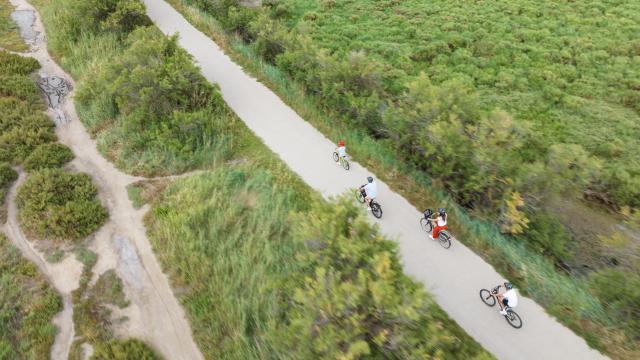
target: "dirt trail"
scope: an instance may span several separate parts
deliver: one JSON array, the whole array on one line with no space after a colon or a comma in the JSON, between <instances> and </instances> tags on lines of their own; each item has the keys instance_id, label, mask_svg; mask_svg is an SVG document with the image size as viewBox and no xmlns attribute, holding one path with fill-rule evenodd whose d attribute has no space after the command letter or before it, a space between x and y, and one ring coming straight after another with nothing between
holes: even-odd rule
<instances>
[{"instance_id":1,"label":"dirt trail","mask_svg":"<svg viewBox=\"0 0 640 360\"><path fill-rule=\"evenodd\" d=\"M518 331L512 329L496 311L483 304L478 295L479 288L494 286L503 279L488 263L457 241L449 250L442 249L438 244L427 240L419 224L422 214L405 199L389 188L384 182L378 181L379 199L384 211L382 219L376 222L384 234L398 241L405 272L425 285L443 309L483 346L499 358L508 359L599 359L604 357L588 346L586 342L545 312L543 308L529 298L521 297L517 311L523 317L524 327ZM308 184L326 197L338 195L362 183L371 172L354 162L348 173L335 165L330 156L336 145L298 115L269 89L246 73L236 64L208 37L196 29L164 0L144 0L148 15L163 33L170 35L179 33L179 44L194 57L206 78L219 86L226 102L256 135Z\"/></svg>"},{"instance_id":2,"label":"dirt trail","mask_svg":"<svg viewBox=\"0 0 640 360\"><path fill-rule=\"evenodd\" d=\"M26 0L10 0L17 10L14 17L21 27L21 33L30 46L31 52L22 55L35 57L42 66L39 85L47 93L50 103L49 114L56 123L56 133L60 141L72 149L76 157L70 165L74 170L89 174L98 187L101 201L109 211L109 220L89 241L88 248L98 254L98 262L94 268L94 281L105 271L114 268L123 281L125 294L132 305L116 312L116 316L125 316L129 319L114 329L116 336L124 338L132 337L144 340L166 359L204 359L195 343L184 311L175 297L169 283L152 251L143 222L144 210L135 210L128 198L126 186L143 178L123 174L99 154L95 144L79 120L72 102L74 81L49 57L44 29L37 12ZM48 264L23 236L16 221L15 190L24 178L23 174L14 186L10 195L8 234L11 240L18 245L25 255L34 262L64 296L77 287L81 266L72 255L57 264ZM65 301L65 310L57 316L55 322L59 329L52 355L52 359L66 359L73 336L71 301ZM60 288L55 284L64 280Z\"/></svg>"}]
</instances>

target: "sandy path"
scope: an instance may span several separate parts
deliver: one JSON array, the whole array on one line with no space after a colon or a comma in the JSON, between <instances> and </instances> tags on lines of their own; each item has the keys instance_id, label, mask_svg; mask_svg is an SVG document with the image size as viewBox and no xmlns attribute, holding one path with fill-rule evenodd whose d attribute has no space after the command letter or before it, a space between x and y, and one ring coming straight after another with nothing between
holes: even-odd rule
<instances>
[{"instance_id":1,"label":"sandy path","mask_svg":"<svg viewBox=\"0 0 640 360\"><path fill-rule=\"evenodd\" d=\"M127 175L119 171L98 152L95 144L77 117L71 93L60 105L49 109L49 114L56 123L56 133L60 141L72 149L77 158L70 164L75 170L89 174L97 185L102 203L108 208L110 216L109 220L89 242L89 248L98 254L99 258L94 270L94 281L102 272L114 268L123 281L126 295L131 304L127 309L117 311L118 316L127 316L128 320L114 329L116 335L124 338L133 337L144 340L166 359L199 359L203 358L192 337L192 333L184 312L172 291L167 277L163 273L152 251L143 222L144 211L134 209L127 195L126 187L140 178ZM40 76L44 79L64 80L74 88L73 79L60 68L50 57L47 50L44 28L36 11L26 0L10 0L22 16L33 18L32 34L27 29L21 32L32 50L28 55L37 59L41 65ZM26 247L21 246L26 255L38 264L54 284L65 276L47 269L52 267L69 268L63 262L56 265L47 264L40 256L40 260L30 255ZM20 244L21 239L28 243L20 233L15 217L15 204L12 200L9 207L9 217L13 220L8 229L12 239ZM54 347L65 348L66 339L56 339ZM64 326L69 326L69 322L61 320L55 323L60 325L61 333L65 333ZM53 359L67 359L64 352L52 354ZM63 311L61 318L69 315ZM72 255L68 261L76 261ZM77 279L71 283L77 287Z\"/></svg>"},{"instance_id":2,"label":"sandy path","mask_svg":"<svg viewBox=\"0 0 640 360\"><path fill-rule=\"evenodd\" d=\"M602 358L601 354L589 348L585 341L546 313L543 308L528 298L521 298L517 311L523 317L524 327L519 330L512 329L496 311L485 306L478 297L478 289L498 284L503 278L490 265L457 241L449 251L426 239L418 223L422 214L403 198L389 189L387 185L378 181L379 199L384 211L383 218L377 222L384 233L399 242L405 272L425 285L445 311L489 351L503 359L593 359ZM213 41L190 25L180 14L163 0L145 0L148 15L165 34L180 33L180 43L198 62L205 77L220 86L224 99L253 132L307 183L326 197L336 195L365 182L371 172L353 162L349 173L335 165L331 159L334 144L301 118L266 87L248 75L237 65L231 61Z\"/></svg>"}]
</instances>

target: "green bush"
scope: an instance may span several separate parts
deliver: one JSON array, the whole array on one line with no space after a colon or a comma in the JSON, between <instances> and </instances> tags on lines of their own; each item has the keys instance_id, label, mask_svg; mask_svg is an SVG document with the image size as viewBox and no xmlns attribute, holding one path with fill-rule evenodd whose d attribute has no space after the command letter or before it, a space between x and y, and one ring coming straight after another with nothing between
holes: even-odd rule
<instances>
[{"instance_id":1,"label":"green bush","mask_svg":"<svg viewBox=\"0 0 640 360\"><path fill-rule=\"evenodd\" d=\"M619 319L628 331L628 334L636 341L640 341L640 274L628 271L613 269L606 269L590 274L589 279L590 286L592 291L595 295L604 305L606 309Z\"/></svg>"},{"instance_id":2,"label":"green bush","mask_svg":"<svg viewBox=\"0 0 640 360\"><path fill-rule=\"evenodd\" d=\"M94 349L94 353L90 359L93 360L154 360L159 359L151 349L142 341L135 339L130 339L125 341L119 340L115 340L99 345Z\"/></svg>"},{"instance_id":3,"label":"green bush","mask_svg":"<svg viewBox=\"0 0 640 360\"><path fill-rule=\"evenodd\" d=\"M93 132L105 131L100 138L101 148L116 158L116 163L126 169L146 174L162 172L179 172L219 159L226 159L228 148L233 139L233 124L236 120L227 109L217 89L204 79L188 54L177 46L177 37L169 39L163 36L154 28L140 28L130 34L127 41L128 48L109 65L100 68L96 75L79 85L77 98L83 117L91 119L90 128Z\"/></svg>"},{"instance_id":4,"label":"green bush","mask_svg":"<svg viewBox=\"0 0 640 360\"><path fill-rule=\"evenodd\" d=\"M21 163L38 145L56 140L53 130L54 125L42 111L42 102L38 88L26 75L8 73L0 76L0 112L2 116L0 120L0 160L16 164ZM33 59L19 57L15 58L11 55L5 62L4 70L22 73L32 70L35 65L29 60Z\"/></svg>"},{"instance_id":5,"label":"green bush","mask_svg":"<svg viewBox=\"0 0 640 360\"><path fill-rule=\"evenodd\" d=\"M31 104L35 104L42 103L42 99L40 91L34 82L30 78L23 75L15 74L11 75L0 75L0 96L5 97L12 97L29 102Z\"/></svg>"},{"instance_id":6,"label":"green bush","mask_svg":"<svg viewBox=\"0 0 640 360\"><path fill-rule=\"evenodd\" d=\"M55 143L48 144L43 144L37 147L24 161L24 168L29 171L38 170L46 168L58 168L63 166L74 158L73 152L66 145Z\"/></svg>"},{"instance_id":7,"label":"green bush","mask_svg":"<svg viewBox=\"0 0 640 360\"><path fill-rule=\"evenodd\" d=\"M108 213L97 198L97 189L87 174L72 174L59 169L45 169L33 173L21 187L18 191L17 202L19 209L19 218L23 227L30 233L39 238L50 238L56 240L80 240L88 236L99 228L107 218Z\"/></svg>"},{"instance_id":8,"label":"green bush","mask_svg":"<svg viewBox=\"0 0 640 360\"><path fill-rule=\"evenodd\" d=\"M33 58L29 57L25 57L13 54L3 50L0 50L0 75L21 75L26 76L41 68L37 60Z\"/></svg>"},{"instance_id":9,"label":"green bush","mask_svg":"<svg viewBox=\"0 0 640 360\"><path fill-rule=\"evenodd\" d=\"M0 358L21 360L32 359L48 359L50 354L56 333L56 329L52 322L53 317L62 309L62 301L55 291L49 286L45 278L39 275L38 270L33 264L23 258L19 250L10 244L4 235L0 233L0 290L0 344Z\"/></svg>"},{"instance_id":10,"label":"green bush","mask_svg":"<svg viewBox=\"0 0 640 360\"><path fill-rule=\"evenodd\" d=\"M8 188L18 177L17 172L8 164L0 161L0 203L4 202L4 197L6 194Z\"/></svg>"}]
</instances>

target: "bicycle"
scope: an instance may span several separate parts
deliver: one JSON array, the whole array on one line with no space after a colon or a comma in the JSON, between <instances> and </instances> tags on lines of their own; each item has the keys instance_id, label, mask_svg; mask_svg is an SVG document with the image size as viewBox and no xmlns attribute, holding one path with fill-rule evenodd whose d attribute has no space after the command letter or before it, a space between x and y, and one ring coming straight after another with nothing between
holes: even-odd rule
<instances>
[{"instance_id":1,"label":"bicycle","mask_svg":"<svg viewBox=\"0 0 640 360\"><path fill-rule=\"evenodd\" d=\"M376 218L380 219L382 216L382 211L381 207L375 200L371 200L370 205L372 213ZM357 189L356 190L356 199L361 203L365 203L365 198L366 194L364 190L364 189L359 188Z\"/></svg>"},{"instance_id":2,"label":"bicycle","mask_svg":"<svg viewBox=\"0 0 640 360\"><path fill-rule=\"evenodd\" d=\"M333 160L336 162L340 162L342 166L345 170L349 170L350 166L350 165L347 159L348 155L341 158L340 158L338 153L336 152L338 151L334 151L333 154Z\"/></svg>"},{"instance_id":3,"label":"bicycle","mask_svg":"<svg viewBox=\"0 0 640 360\"><path fill-rule=\"evenodd\" d=\"M427 234L431 234L433 230L433 224L429 220L433 214L432 209L426 209L423 213L424 217L420 219L420 224L422 228ZM446 249L450 248L452 243L451 240L452 236L448 232L447 230L440 230L438 233L437 239L442 247ZM432 240L436 240L435 238Z\"/></svg>"},{"instance_id":4,"label":"bicycle","mask_svg":"<svg viewBox=\"0 0 640 360\"><path fill-rule=\"evenodd\" d=\"M479 293L482 300L487 306L493 307L497 302L496 296L499 290L502 285L498 285L490 291L486 289L481 289ZM508 323L514 328L519 329L524 325L519 315L510 307L506 306L505 309L507 315L503 315Z\"/></svg>"}]
</instances>

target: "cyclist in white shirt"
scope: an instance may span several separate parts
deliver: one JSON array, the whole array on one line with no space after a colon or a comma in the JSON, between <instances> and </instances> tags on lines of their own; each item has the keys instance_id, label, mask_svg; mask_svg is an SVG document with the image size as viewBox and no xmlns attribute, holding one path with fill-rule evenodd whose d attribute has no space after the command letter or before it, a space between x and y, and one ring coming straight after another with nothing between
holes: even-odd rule
<instances>
[{"instance_id":1,"label":"cyclist in white shirt","mask_svg":"<svg viewBox=\"0 0 640 360\"><path fill-rule=\"evenodd\" d=\"M510 282L505 282L504 285L506 291L502 293L497 294L498 303L500 307L500 314L507 316L506 307L513 308L517 306L518 302L518 298L515 290Z\"/></svg>"},{"instance_id":2,"label":"cyclist in white shirt","mask_svg":"<svg viewBox=\"0 0 640 360\"><path fill-rule=\"evenodd\" d=\"M342 165L344 159L347 155L346 151L345 142L344 140L340 140L338 144L338 149L337 147L336 151L338 154L339 158L338 165Z\"/></svg>"},{"instance_id":3,"label":"cyclist in white shirt","mask_svg":"<svg viewBox=\"0 0 640 360\"><path fill-rule=\"evenodd\" d=\"M369 210L371 210L371 206L370 205L371 201L375 199L377 195L377 186L375 182L374 181L373 177L369 176L367 179L368 183L360 187L361 191L363 188L365 192L365 201Z\"/></svg>"}]
</instances>

